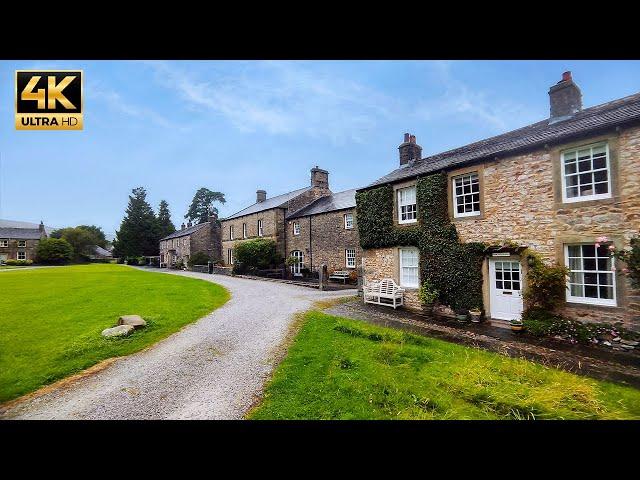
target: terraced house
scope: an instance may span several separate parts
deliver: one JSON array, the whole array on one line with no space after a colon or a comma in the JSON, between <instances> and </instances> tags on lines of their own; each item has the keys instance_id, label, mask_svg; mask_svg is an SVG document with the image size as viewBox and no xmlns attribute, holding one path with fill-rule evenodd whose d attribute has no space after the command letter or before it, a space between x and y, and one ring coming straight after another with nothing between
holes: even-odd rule
<instances>
[{"instance_id":1,"label":"terraced house","mask_svg":"<svg viewBox=\"0 0 640 480\"><path fill-rule=\"evenodd\" d=\"M0 220L0 261L15 260L35 260L37 247L41 239L48 236L46 229L43 223L37 224L5 220Z\"/></svg>"},{"instance_id":2,"label":"terraced house","mask_svg":"<svg viewBox=\"0 0 640 480\"><path fill-rule=\"evenodd\" d=\"M256 238L270 238L276 242L278 254L283 258L294 257L298 259L298 263L291 267L294 275L301 275L304 269L316 270L321 263L327 264L330 272L334 270L354 269L359 261L361 252L357 232L355 217L355 190L333 193L329 188L329 172L317 167L311 169L311 181L310 186L269 198L264 190L257 190L256 203L222 220L222 241L224 260L227 266L234 265L233 248L237 243Z\"/></svg>"},{"instance_id":3,"label":"terraced house","mask_svg":"<svg viewBox=\"0 0 640 480\"><path fill-rule=\"evenodd\" d=\"M636 330L640 329L640 299L610 254L609 247L626 248L640 229L640 93L583 110L581 92L568 71L549 91L550 117L537 123L459 148L423 158L415 137L407 133L400 147L399 167L357 192L358 218L363 247L364 282L390 277L406 289L405 298L408 308L420 308L417 293L427 269L439 264L446 275L449 249L458 249L452 239L463 245L485 245L479 252L479 284L478 300L489 318L504 320L520 318L523 308L522 292L528 267L521 254L525 247L538 252L548 264L558 263L567 266L571 272L561 313L578 320L615 322ZM473 281L456 286L457 277L468 272L451 272L451 293L461 296L472 295ZM469 272L477 267L470 259ZM460 248L456 258L467 254ZM432 231L437 242L430 241Z\"/></svg>"},{"instance_id":4,"label":"terraced house","mask_svg":"<svg viewBox=\"0 0 640 480\"><path fill-rule=\"evenodd\" d=\"M220 223L216 215L209 215L209 221L194 225L190 222L185 226L184 222L180 229L173 233L161 239L159 247L160 253L160 267L168 267L181 262L186 265L192 255L198 252L204 253L215 262L220 260L221 256L220 227Z\"/></svg>"}]
</instances>

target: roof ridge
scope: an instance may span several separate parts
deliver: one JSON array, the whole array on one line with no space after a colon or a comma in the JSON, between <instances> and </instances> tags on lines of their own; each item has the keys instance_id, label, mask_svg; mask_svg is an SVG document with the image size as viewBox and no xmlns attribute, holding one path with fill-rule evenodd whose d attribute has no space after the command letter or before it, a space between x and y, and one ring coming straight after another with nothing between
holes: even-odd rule
<instances>
[{"instance_id":1,"label":"roof ridge","mask_svg":"<svg viewBox=\"0 0 640 480\"><path fill-rule=\"evenodd\" d=\"M268 202L272 202L280 197L288 196L289 195L300 192L301 193L309 189L313 188L310 184L309 186L296 189L268 198L262 202L256 202L236 212L221 219L222 220L230 219L231 218L241 216L242 212L262 203ZM280 206L288 200L286 200L273 206L267 209L276 208ZM257 213L256 211L252 213Z\"/></svg>"}]
</instances>

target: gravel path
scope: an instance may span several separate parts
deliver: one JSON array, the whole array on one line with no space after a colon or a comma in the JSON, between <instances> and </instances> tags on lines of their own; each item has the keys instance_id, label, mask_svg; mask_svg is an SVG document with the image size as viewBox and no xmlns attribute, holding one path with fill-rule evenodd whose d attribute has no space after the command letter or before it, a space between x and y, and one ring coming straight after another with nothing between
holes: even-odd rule
<instances>
[{"instance_id":1,"label":"gravel path","mask_svg":"<svg viewBox=\"0 0 640 480\"><path fill-rule=\"evenodd\" d=\"M295 313L309 309L314 301L355 294L355 290L331 292L322 292L314 289L283 284L190 272L163 271L168 274L175 274L200 278L223 285L230 290L232 297L227 304L148 349L116 360L104 369L38 396L19 402L3 413L2 418L55 419L241 419L259 395L273 368L273 356L285 337Z\"/></svg>"}]
</instances>

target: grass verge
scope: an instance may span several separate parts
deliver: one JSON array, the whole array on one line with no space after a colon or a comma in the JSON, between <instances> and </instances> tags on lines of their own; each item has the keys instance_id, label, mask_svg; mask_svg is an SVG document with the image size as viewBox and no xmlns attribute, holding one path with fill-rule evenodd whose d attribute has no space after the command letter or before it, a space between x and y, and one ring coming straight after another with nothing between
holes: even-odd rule
<instances>
[{"instance_id":1,"label":"grass verge","mask_svg":"<svg viewBox=\"0 0 640 480\"><path fill-rule=\"evenodd\" d=\"M520 359L513 359L497 354L330 315L317 311L312 311L305 314L298 334L265 390L263 401L247 417L254 419L640 419L640 390L575 375Z\"/></svg>"},{"instance_id":2,"label":"grass verge","mask_svg":"<svg viewBox=\"0 0 640 480\"><path fill-rule=\"evenodd\" d=\"M86 265L4 272L0 277L0 289L2 296L0 303L0 402L5 402L92 366L103 360L136 352L166 337L224 304L230 298L227 290L216 284L196 279L137 270L123 265L103 264ZM140 314L147 322L148 326L122 339L106 339L100 335L101 330L115 325L119 316L124 314Z\"/></svg>"}]
</instances>

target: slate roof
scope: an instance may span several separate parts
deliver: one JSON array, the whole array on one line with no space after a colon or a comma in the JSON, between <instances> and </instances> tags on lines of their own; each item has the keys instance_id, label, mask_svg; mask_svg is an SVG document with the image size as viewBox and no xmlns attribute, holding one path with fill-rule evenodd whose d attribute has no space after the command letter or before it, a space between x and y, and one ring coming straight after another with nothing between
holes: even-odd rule
<instances>
[{"instance_id":1,"label":"slate roof","mask_svg":"<svg viewBox=\"0 0 640 480\"><path fill-rule=\"evenodd\" d=\"M25 229L34 230L32 229L39 230L39 224L30 222L18 221L4 219L0 219L0 229L9 228ZM45 232L49 235L54 229L51 227L45 225Z\"/></svg>"},{"instance_id":2,"label":"slate roof","mask_svg":"<svg viewBox=\"0 0 640 480\"><path fill-rule=\"evenodd\" d=\"M487 158L491 159L520 151L568 140L572 138L592 134L618 126L640 121L640 92L632 95L596 106L584 109L567 119L550 123L549 119L487 139L412 162L395 170L375 181L366 188L402 180Z\"/></svg>"},{"instance_id":3,"label":"slate roof","mask_svg":"<svg viewBox=\"0 0 640 480\"><path fill-rule=\"evenodd\" d=\"M320 198L299 210L287 216L287 219L299 218L300 217L340 210L356 207L356 201L355 199L356 189L352 189L341 192L334 193Z\"/></svg>"},{"instance_id":4,"label":"slate roof","mask_svg":"<svg viewBox=\"0 0 640 480\"><path fill-rule=\"evenodd\" d=\"M27 239L39 240L41 237L41 233L38 228L14 228L0 227L0 238L5 239L12 239L29 240Z\"/></svg>"},{"instance_id":5,"label":"slate roof","mask_svg":"<svg viewBox=\"0 0 640 480\"><path fill-rule=\"evenodd\" d=\"M270 198L268 198L262 202L258 202L238 212L221 220L228 220L263 211L283 206L289 201L312 188L313 187L309 186Z\"/></svg>"},{"instance_id":6,"label":"slate roof","mask_svg":"<svg viewBox=\"0 0 640 480\"><path fill-rule=\"evenodd\" d=\"M198 224L186 228L182 230L178 230L172 234L169 235L161 239L161 241L164 240L186 236L196 232L202 228L209 225L211 222L206 222Z\"/></svg>"},{"instance_id":7,"label":"slate roof","mask_svg":"<svg viewBox=\"0 0 640 480\"><path fill-rule=\"evenodd\" d=\"M112 252L97 245L93 245L94 254L97 255L105 257L112 257Z\"/></svg>"}]
</instances>

